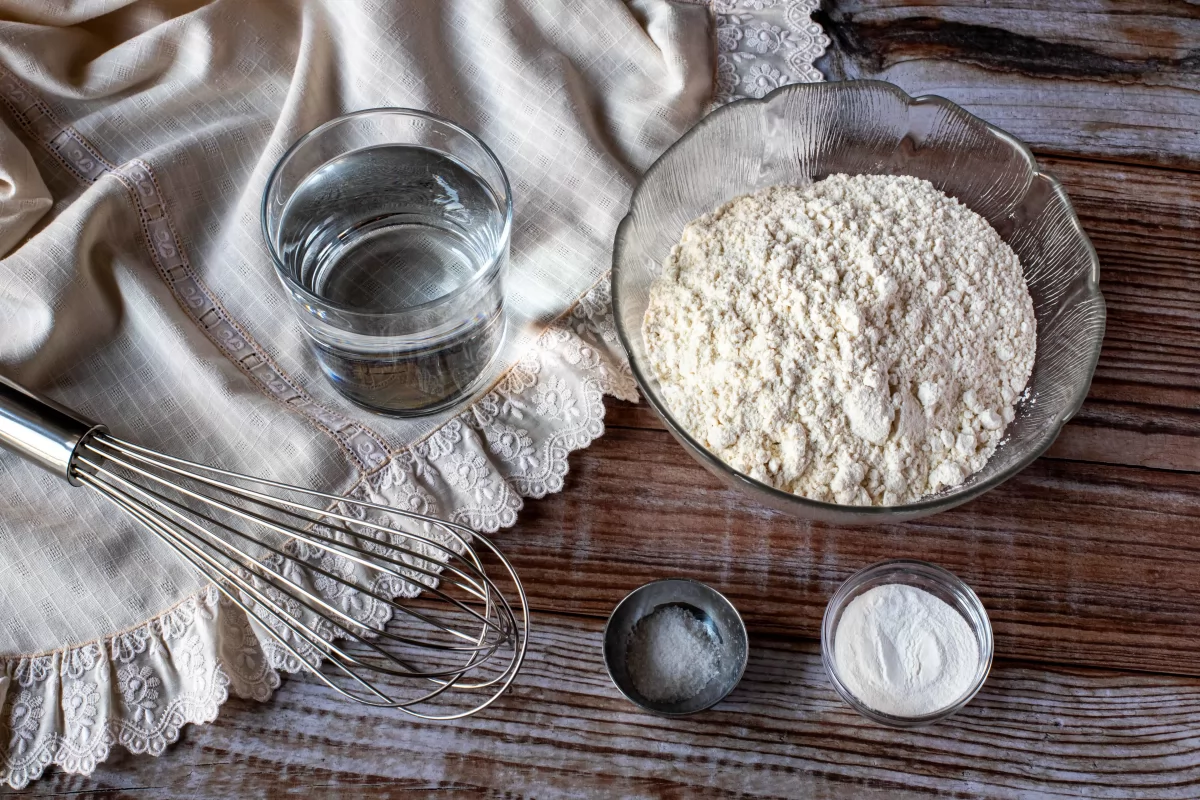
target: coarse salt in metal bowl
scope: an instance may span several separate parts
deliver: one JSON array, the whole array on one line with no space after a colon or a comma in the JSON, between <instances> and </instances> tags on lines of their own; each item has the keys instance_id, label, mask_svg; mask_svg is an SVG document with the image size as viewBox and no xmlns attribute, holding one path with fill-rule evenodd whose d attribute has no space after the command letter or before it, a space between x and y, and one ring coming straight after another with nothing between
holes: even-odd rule
<instances>
[{"instance_id":1,"label":"coarse salt in metal bowl","mask_svg":"<svg viewBox=\"0 0 1200 800\"><path fill-rule=\"evenodd\" d=\"M1040 171L1032 154L1021 141L940 97L911 97L893 85L874 80L785 86L760 99L734 102L710 114L659 158L640 182L616 234L612 276L613 300L618 333L642 393L687 451L720 479L769 506L802 517L846 524L895 522L930 515L969 501L1013 476L1042 454L1084 401L1097 361L1104 332L1105 306L1098 286L1100 264L1059 181ZM651 286L687 223L738 196L779 184L806 185L835 173L910 175L923 178L985 218L1020 257L1037 319L1037 348L1032 375L1002 442L984 467L958 486L909 504L894 506L847 506L812 500L774 488L731 468L699 442L673 417L652 370L641 333Z\"/></svg>"},{"instance_id":2,"label":"coarse salt in metal bowl","mask_svg":"<svg viewBox=\"0 0 1200 800\"><path fill-rule=\"evenodd\" d=\"M737 610L724 595L703 583L691 579L671 578L654 581L634 590L617 605L606 624L603 636L603 657L608 674L616 687L626 699L643 709L662 716L675 717L696 713L714 706L731 693L743 677L748 657L748 639L746 627ZM707 629L718 654L716 673L700 691L692 696L670 701L653 700L642 695L637 689L627 664L632 633L639 623L661 609L672 606L684 609Z\"/></svg>"}]
</instances>

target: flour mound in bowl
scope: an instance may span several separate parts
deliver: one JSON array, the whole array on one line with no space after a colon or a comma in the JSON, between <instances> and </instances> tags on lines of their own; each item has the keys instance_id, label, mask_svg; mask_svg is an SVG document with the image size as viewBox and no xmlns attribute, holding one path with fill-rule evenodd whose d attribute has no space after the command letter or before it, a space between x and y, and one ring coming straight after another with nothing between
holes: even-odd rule
<instances>
[{"instance_id":1,"label":"flour mound in bowl","mask_svg":"<svg viewBox=\"0 0 1200 800\"><path fill-rule=\"evenodd\" d=\"M696 440L734 469L779 489L821 501L849 505L901 505L960 484L983 467L999 443L1032 370L1036 346L1036 319L1018 257L986 220L924 180L907 176L835 175L805 187L775 186L738 198L688 224L652 288L642 330L650 362L673 416Z\"/></svg>"}]
</instances>

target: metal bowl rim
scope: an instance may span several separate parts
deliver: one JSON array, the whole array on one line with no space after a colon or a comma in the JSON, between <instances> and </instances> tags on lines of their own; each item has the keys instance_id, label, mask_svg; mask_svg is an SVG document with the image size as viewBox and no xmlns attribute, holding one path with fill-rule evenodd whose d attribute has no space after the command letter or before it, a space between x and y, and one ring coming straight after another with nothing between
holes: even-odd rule
<instances>
[{"instance_id":1,"label":"metal bowl rim","mask_svg":"<svg viewBox=\"0 0 1200 800\"><path fill-rule=\"evenodd\" d=\"M622 696L639 708L655 715L672 718L688 716L710 709L728 697L741 682L748 662L749 648L749 636L743 619L737 608L723 593L707 584L693 578L661 578L641 585L626 594L617 604L607 618L602 634L603 659L606 671L612 683ZM610 662L609 650L610 630L613 620L624 604L640 592L652 586L665 583L679 583L681 582L692 583L709 592L728 606L738 624L737 628L745 643L736 676L725 691L711 703L696 709L682 712L670 712L648 707L627 692L615 678Z\"/></svg>"}]
</instances>

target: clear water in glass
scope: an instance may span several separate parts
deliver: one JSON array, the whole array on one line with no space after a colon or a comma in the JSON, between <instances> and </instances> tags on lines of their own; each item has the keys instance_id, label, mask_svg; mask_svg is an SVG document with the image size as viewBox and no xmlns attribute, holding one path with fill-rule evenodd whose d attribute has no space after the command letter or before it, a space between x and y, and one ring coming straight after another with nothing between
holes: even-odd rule
<instances>
[{"instance_id":1,"label":"clear water in glass","mask_svg":"<svg viewBox=\"0 0 1200 800\"><path fill-rule=\"evenodd\" d=\"M362 405L397 412L440 409L466 393L498 350L505 330L496 260L507 259L505 209L490 187L477 173L447 153L414 144L383 144L350 151L314 169L294 190L280 214L277 242L280 260L294 282L321 301L318 316L329 325L309 326L322 367L340 391Z\"/></svg>"}]
</instances>

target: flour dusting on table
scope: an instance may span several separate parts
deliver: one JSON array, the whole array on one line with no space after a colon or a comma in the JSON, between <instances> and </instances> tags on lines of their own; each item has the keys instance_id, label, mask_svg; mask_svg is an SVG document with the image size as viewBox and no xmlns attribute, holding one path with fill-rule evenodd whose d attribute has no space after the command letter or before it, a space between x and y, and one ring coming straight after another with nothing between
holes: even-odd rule
<instances>
[{"instance_id":1,"label":"flour dusting on table","mask_svg":"<svg viewBox=\"0 0 1200 800\"><path fill-rule=\"evenodd\" d=\"M836 175L806 187L776 186L732 201L688 224L652 289L643 328L649 358L673 415L695 438L732 467L774 487L817 500L856 505L899 505L959 484L982 468L1000 441L1033 367L1037 323L1018 257L986 220L923 180L906 176Z\"/></svg>"}]
</instances>

